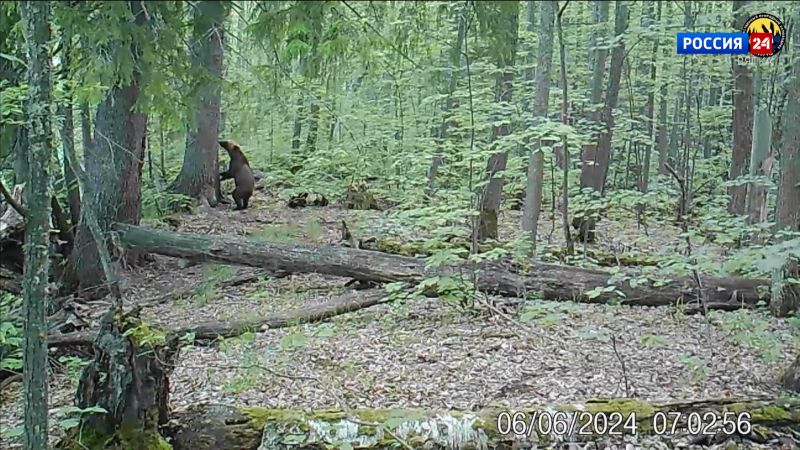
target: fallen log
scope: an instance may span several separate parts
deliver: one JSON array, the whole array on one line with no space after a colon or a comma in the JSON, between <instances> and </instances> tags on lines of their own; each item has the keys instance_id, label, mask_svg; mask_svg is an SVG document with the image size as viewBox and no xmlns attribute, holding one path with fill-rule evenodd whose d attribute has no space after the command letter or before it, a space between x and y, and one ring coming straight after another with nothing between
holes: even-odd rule
<instances>
[{"instance_id":1,"label":"fallen log","mask_svg":"<svg viewBox=\"0 0 800 450\"><path fill-rule=\"evenodd\" d=\"M498 262L470 263L441 267L426 267L426 260L371 251L339 247L315 247L298 244L288 245L250 239L168 232L119 223L115 227L122 245L168 256L238 264L264 268L271 271L310 272L376 282L418 282L429 277L448 276L470 281L475 273L476 288L482 291L515 297L533 293L546 300L569 300L591 303L617 302L624 305L651 306L705 304L706 309L735 309L756 304L761 301L760 288L767 290L770 281L758 279L703 277L698 282L694 278L666 279L627 278L615 282L609 273L598 270L542 263L532 263L526 273ZM785 295L795 295L788 286Z\"/></svg>"},{"instance_id":2,"label":"fallen log","mask_svg":"<svg viewBox=\"0 0 800 450\"><path fill-rule=\"evenodd\" d=\"M539 448L559 443L603 439L631 439L693 437L695 442L703 440L717 442L735 437L770 442L774 428L784 427L797 429L800 424L800 398L786 399L752 400L725 399L669 403L654 403L633 399L613 399L590 401L586 403L512 410L489 409L476 412L375 409L309 411L252 407L233 407L216 404L200 404L174 414L166 429L175 450L238 449L342 448L378 449L391 448L442 448L453 449L476 448L508 449L515 448Z\"/></svg>"},{"instance_id":3,"label":"fallen log","mask_svg":"<svg viewBox=\"0 0 800 450\"><path fill-rule=\"evenodd\" d=\"M376 305L390 300L384 298L383 290L366 291L350 292L334 297L329 301L323 304L310 307L297 308L286 312L272 314L260 319L233 321L228 322L214 321L208 321L172 329L163 330L166 335L174 335L181 337L189 333L194 333L194 344L206 344L220 338L237 336L249 331L283 328L308 323L320 321L339 315ZM48 347L57 348L69 346L80 347L92 346L97 333L91 332L76 332L65 334L56 334L48 336Z\"/></svg>"}]
</instances>

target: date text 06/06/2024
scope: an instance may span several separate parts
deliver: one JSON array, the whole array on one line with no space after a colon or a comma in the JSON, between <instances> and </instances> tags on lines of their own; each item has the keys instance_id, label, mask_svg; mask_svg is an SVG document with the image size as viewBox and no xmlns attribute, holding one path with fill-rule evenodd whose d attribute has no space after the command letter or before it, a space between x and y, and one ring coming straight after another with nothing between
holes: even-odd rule
<instances>
[{"instance_id":1,"label":"date text 06/06/2024","mask_svg":"<svg viewBox=\"0 0 800 450\"><path fill-rule=\"evenodd\" d=\"M555 411L509 411L497 414L497 430L502 435L514 435L522 438L536 436L557 435L566 437L573 436L610 436L635 435L641 432L658 435L670 435L679 432L686 432L693 435L715 435L719 433L730 435L736 434L747 435L752 431L751 414L747 412L725 412L721 414L713 412L658 412L648 416L644 423L638 420L635 412L625 415L619 412Z\"/></svg>"}]
</instances>

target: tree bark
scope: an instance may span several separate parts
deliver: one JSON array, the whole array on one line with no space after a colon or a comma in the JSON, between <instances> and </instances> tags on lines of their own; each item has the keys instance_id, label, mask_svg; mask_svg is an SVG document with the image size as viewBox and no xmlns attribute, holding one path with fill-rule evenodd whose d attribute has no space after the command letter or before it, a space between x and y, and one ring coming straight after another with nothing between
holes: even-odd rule
<instances>
[{"instance_id":1,"label":"tree bark","mask_svg":"<svg viewBox=\"0 0 800 450\"><path fill-rule=\"evenodd\" d=\"M25 255L23 287L23 389L25 398L23 446L27 449L46 449L48 438L48 405L46 332L47 285L49 280L50 178L49 168L52 156L52 136L50 127L51 75L48 43L50 36L51 3L47 1L35 2L23 2L19 4L27 50L27 81L28 87L27 122L29 146L26 150L27 160L25 178L27 184L24 195L27 210L24 251Z\"/></svg>"},{"instance_id":2,"label":"tree bark","mask_svg":"<svg viewBox=\"0 0 800 450\"><path fill-rule=\"evenodd\" d=\"M112 222L138 223L140 219L141 199L140 183L143 160L142 136L144 131L145 115L132 110L140 96L141 64L141 52L134 42L130 47L108 44L107 52L123 52L134 61L134 68L127 85L122 86L118 84L111 87L97 109L93 142L85 156L86 170L94 187L94 197L91 202L95 207L101 229L106 234ZM78 288L90 295L104 292L106 287L97 285L104 277L100 261L97 245L107 245L107 242L96 242L84 220L85 215L83 210L76 237L75 248L70 257L71 273L76 274ZM129 5L137 26L144 27L147 18L140 0L130 0ZM139 258L135 251L126 255L128 261L134 262Z\"/></svg>"},{"instance_id":3,"label":"tree bark","mask_svg":"<svg viewBox=\"0 0 800 450\"><path fill-rule=\"evenodd\" d=\"M554 25L556 2L540 2L541 8L540 12L541 20L539 31L539 43L536 75L534 105L532 113L534 125L542 119L546 120L549 102L551 69L552 65ZM521 227L523 232L527 234L531 242L534 256L541 208L543 188L544 158L540 143L536 143L531 150L528 166L526 189Z\"/></svg>"},{"instance_id":4,"label":"tree bark","mask_svg":"<svg viewBox=\"0 0 800 450\"><path fill-rule=\"evenodd\" d=\"M597 138L597 145L593 148L589 147L585 149L581 174L581 187L590 187L599 195L603 195L611 157L611 146L614 124L613 111L618 102L620 84L625 52L625 43L621 41L613 48L609 76L609 82L603 107L597 119L603 123L603 128ZM617 0L615 8L615 35L617 39L626 32L628 25L628 8L624 1ZM581 241L594 242L595 219L591 215L578 218L575 224ZM597 92L594 85L592 94L593 100Z\"/></svg>"},{"instance_id":5,"label":"tree bark","mask_svg":"<svg viewBox=\"0 0 800 450\"><path fill-rule=\"evenodd\" d=\"M61 137L63 148L62 156L63 162L63 173L66 186L69 210L70 214L70 223L73 228L73 232L79 221L80 215L80 191L74 173L67 160L66 155L67 152L74 152L74 121L72 99L72 94L68 92L59 108L64 121L61 130ZM72 34L68 29L65 29L62 41L61 63L63 68L62 76L64 80L68 79L70 73Z\"/></svg>"},{"instance_id":6,"label":"tree bark","mask_svg":"<svg viewBox=\"0 0 800 450\"><path fill-rule=\"evenodd\" d=\"M492 41L498 55L496 64L500 72L496 81L495 94L495 102L500 110L492 128L492 143L497 146L497 141L510 134L511 115L506 111L511 106L513 86L513 69L516 53L518 29L519 1L500 2L491 6L482 6L488 8L497 8L496 11L487 12L487 14L496 14L499 23L494 27ZM502 198L503 178L497 174L505 170L508 157L507 151L498 151L491 155L487 163L486 174L487 183L479 197L479 214L477 226L475 231L477 240L498 239L498 217Z\"/></svg>"},{"instance_id":7,"label":"tree bark","mask_svg":"<svg viewBox=\"0 0 800 450\"><path fill-rule=\"evenodd\" d=\"M747 66L738 64L734 61L733 66L734 87L733 102L733 147L728 180L735 182L738 177L746 175L753 136L753 79ZM730 198L728 209L730 213L743 215L745 211L747 190L745 183L737 186L729 186L728 191ZM744 10L749 0L735 0L733 4L734 20L734 27L738 29L747 20L747 14Z\"/></svg>"},{"instance_id":8,"label":"tree bark","mask_svg":"<svg viewBox=\"0 0 800 450\"><path fill-rule=\"evenodd\" d=\"M786 103L780 124L789 124L786 130L779 130L780 140L781 170L776 212L776 229L792 232L800 231L800 127L796 126L800 121L800 104L795 101ZM787 277L798 277L798 265L796 261L787 261L784 266L773 271L773 289L776 293L774 300L769 307L775 316L784 317L800 308L800 299L779 295ZM800 65L793 64L786 87L789 98L800 98ZM794 390L800 391L800 357L789 371L794 373ZM794 53L800 52L800 27L794 26L794 32L790 44ZM800 22L800 13L796 12L794 17L795 23ZM791 239L790 235L786 237Z\"/></svg>"},{"instance_id":9,"label":"tree bark","mask_svg":"<svg viewBox=\"0 0 800 450\"><path fill-rule=\"evenodd\" d=\"M186 149L181 171L171 188L176 192L184 194L212 207L217 205L221 199L219 173L219 151L218 142L220 123L221 85L224 52L223 23L227 14L228 7L222 1L200 1L195 8L191 52L193 69L200 73L198 107L190 109L194 112L193 123L188 132Z\"/></svg>"},{"instance_id":10,"label":"tree bark","mask_svg":"<svg viewBox=\"0 0 800 450\"><path fill-rule=\"evenodd\" d=\"M592 426L584 427L592 418L619 416L628 427L620 427L612 434L649 436L665 425L662 419L667 418L667 430L679 437L697 425L686 421L712 413L716 418L730 421L733 433L748 434L748 428L795 426L800 422L800 400L779 398L767 400L722 399L678 402L650 402L633 399L604 399L575 404L547 405L537 408L504 410L489 408L478 411L427 411L404 409L375 410L371 409L308 411L290 409L278 410L266 407L236 407L213 404L196 405L178 413L168 431L175 450L241 449L246 450L283 449L293 447L282 443L291 430L310 430L303 433L297 448L326 448L333 442L369 449L383 449L398 439L415 443L414 448L486 448L507 450L519 448L538 448L542 442L567 441L581 441L578 431L591 432ZM559 423L570 429L570 423L576 423L572 436L544 433L553 430L548 419L538 422L530 418L546 416ZM513 425L521 434L506 431ZM377 431L386 426L392 434ZM602 439L616 439L605 434Z\"/></svg>"},{"instance_id":11,"label":"tree bark","mask_svg":"<svg viewBox=\"0 0 800 450\"><path fill-rule=\"evenodd\" d=\"M363 281L382 282L404 281L414 283L433 276L450 276L458 279L469 278L476 269L468 264L433 268L426 268L425 260L364 250L331 247L289 246L254 240L160 231L127 224L117 224L115 228L123 245L148 252L200 261L212 261L258 267L273 271L284 271L300 273L315 273L352 278ZM515 297L536 291L544 299L595 303L618 302L623 305L658 306L681 304L688 305L692 311L701 294L709 309L724 309L729 310L755 305L760 299L758 288L770 285L768 280L755 279L702 277L701 282L702 292L698 292L697 283L694 277L661 282L643 281L632 287L629 282L612 283L616 290L612 292L599 292L608 285L611 275L603 271L541 263L533 264L527 274L505 267L498 263L486 262L477 267L476 288L482 291Z\"/></svg>"},{"instance_id":12,"label":"tree bark","mask_svg":"<svg viewBox=\"0 0 800 450\"><path fill-rule=\"evenodd\" d=\"M79 408L101 407L105 412L82 414L80 424L58 446L63 449L82 448L108 448L109 443L115 443L120 448L165 448L166 442L159 432L159 426L167 423L169 388L168 377L172 370L178 347L178 336L166 336L148 327L136 316L122 314L112 307L102 319L102 324L94 346L94 358L83 370L78 386L76 403Z\"/></svg>"}]
</instances>

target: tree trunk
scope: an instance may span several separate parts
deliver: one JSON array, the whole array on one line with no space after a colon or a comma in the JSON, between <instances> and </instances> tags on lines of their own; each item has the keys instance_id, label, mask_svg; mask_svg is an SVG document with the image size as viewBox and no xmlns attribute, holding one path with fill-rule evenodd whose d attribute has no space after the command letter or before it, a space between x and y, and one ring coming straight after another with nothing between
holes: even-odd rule
<instances>
[{"instance_id":1,"label":"tree trunk","mask_svg":"<svg viewBox=\"0 0 800 450\"><path fill-rule=\"evenodd\" d=\"M556 2L541 2L541 21L539 29L539 43L536 75L534 103L532 113L534 126L539 122L546 119L549 104L550 80L552 64L554 25ZM532 246L532 254L535 255L536 241L542 201L544 165L543 151L537 142L531 150L528 166L526 189L521 227L523 232L527 234Z\"/></svg>"},{"instance_id":2,"label":"tree trunk","mask_svg":"<svg viewBox=\"0 0 800 450\"><path fill-rule=\"evenodd\" d=\"M432 276L451 276L459 278L474 271L474 267L468 264L433 268L426 268L425 260L387 254L379 252L345 248L278 245L262 241L159 231L126 224L118 224L114 227L119 233L119 241L125 246L147 252L199 261L213 261L258 267L273 271L284 271L300 273L317 273L375 282L417 282ZM529 292L537 292L546 300L564 300L593 303L616 301L623 305L656 306L694 303L700 298L695 278L679 279L657 287L650 283L638 284L634 287L627 282L612 283L616 290L599 292L609 284L610 274L603 271L541 263L531 265L528 274L521 274L496 263L487 262L479 265L477 272L476 289L516 298ZM756 304L760 299L757 288L768 285L768 280L706 277L701 279L702 297L709 309L733 309ZM792 290L786 287L787 295L794 295Z\"/></svg>"},{"instance_id":3,"label":"tree trunk","mask_svg":"<svg viewBox=\"0 0 800 450\"><path fill-rule=\"evenodd\" d=\"M23 388L25 397L23 446L27 449L46 449L48 440L48 417L46 323L47 289L50 267L49 254L50 196L49 192L50 182L49 168L52 161L52 138L50 126L51 83L50 54L49 50L51 5L49 1L23 2L19 4L27 50L27 82L28 86L27 125L30 146L26 150L27 160L25 178L24 203L28 211L24 247L25 251L23 290Z\"/></svg>"},{"instance_id":4,"label":"tree trunk","mask_svg":"<svg viewBox=\"0 0 800 450\"><path fill-rule=\"evenodd\" d=\"M94 198L90 200L95 207L101 229L106 234L112 222L138 223L140 218L140 183L143 160L142 137L144 130L145 114L131 111L140 96L140 84L141 74L139 70L141 52L135 44L127 47L110 44L107 49L110 53L125 52L134 62L134 70L126 86L114 85L108 90L104 99L97 108L93 144L85 155L86 168L94 188ZM104 277L99 257L97 245L83 219L85 215L83 210L74 248L70 258L71 272L76 274L78 288L90 295L104 292L105 286L97 285ZM140 0L130 0L129 5L137 26L143 27L146 21L146 15ZM126 260L133 262L139 258L136 252L128 252ZM92 288L99 288L95 293Z\"/></svg>"},{"instance_id":5,"label":"tree trunk","mask_svg":"<svg viewBox=\"0 0 800 450\"><path fill-rule=\"evenodd\" d=\"M738 64L734 61L733 66L734 87L733 102L733 148L728 179L734 183L739 177L746 175L753 136L753 79L747 66ZM729 186L728 191L730 198L728 209L731 213L743 215L745 213L747 190L747 185L743 184L736 186ZM748 16L744 9L749 2L748 0L735 0L733 4L734 20L734 27L738 27L745 22Z\"/></svg>"},{"instance_id":6,"label":"tree trunk","mask_svg":"<svg viewBox=\"0 0 800 450\"><path fill-rule=\"evenodd\" d=\"M590 187L599 195L603 195L610 162L614 123L613 110L617 106L625 48L624 42L620 41L613 49L609 75L609 82L603 107L597 119L603 123L603 129L597 137L597 145L593 148L589 147L585 149L581 174L581 187ZM594 231L596 226L594 214L587 216L576 218L575 224L581 240L590 242L594 240ZM628 8L624 1L617 0L615 8L615 35L617 39L626 32L628 25ZM592 91L593 102L598 92L596 84ZM597 77L601 68L598 68L595 74Z\"/></svg>"},{"instance_id":7,"label":"tree trunk","mask_svg":"<svg viewBox=\"0 0 800 450\"><path fill-rule=\"evenodd\" d=\"M758 111L754 119L754 132L750 165L750 176L755 177L769 178L772 167L771 145L772 121L769 112L765 107ZM767 189L764 181L750 183L747 194L747 210L749 223L758 223L766 221L767 217L766 201Z\"/></svg>"},{"instance_id":8,"label":"tree trunk","mask_svg":"<svg viewBox=\"0 0 800 450\"><path fill-rule=\"evenodd\" d=\"M90 153L90 150L93 145L90 107L87 101L83 101L80 106L81 126L82 145L84 156Z\"/></svg>"},{"instance_id":9,"label":"tree trunk","mask_svg":"<svg viewBox=\"0 0 800 450\"><path fill-rule=\"evenodd\" d=\"M786 124L786 128L781 130L780 177L776 216L777 225L781 228L793 231L800 231L800 102L796 101L800 98L800 64L793 64L786 88L788 92L788 97L796 100L788 102L784 108L780 124ZM793 39L790 41L793 53L800 54L800 22L794 28ZM795 17L800 21L800 15L795 13Z\"/></svg>"},{"instance_id":10,"label":"tree trunk","mask_svg":"<svg viewBox=\"0 0 800 450\"><path fill-rule=\"evenodd\" d=\"M428 182L426 188L426 195L432 195L435 188L435 179L438 173L438 169L444 162L443 147L451 121L449 116L454 105L454 100L452 97L456 87L460 70L462 56L461 51L466 34L466 19L469 12L469 2L465 2L460 10L456 26L456 39L455 44L449 53L448 64L448 72L447 83L443 92L447 97L444 103L442 114L442 120L441 124L436 131L434 136L436 143L436 153L433 158L427 173Z\"/></svg>"},{"instance_id":11,"label":"tree trunk","mask_svg":"<svg viewBox=\"0 0 800 450\"><path fill-rule=\"evenodd\" d=\"M781 167L776 213L776 229L792 232L800 231L800 129L797 125L800 121L800 104L796 101L786 103L780 124L788 124L787 130L780 130L780 140ZM775 316L784 317L800 308L800 299L785 296L780 294L787 277L798 277L798 266L796 261L789 261L773 272L773 283L774 301L770 306L771 311ZM800 65L793 64L786 87L790 98L800 98ZM799 357L785 378L784 385L791 386L796 391L800 391L800 359ZM800 27L795 26L791 41L793 53L800 53ZM795 11L795 23L800 23L800 14Z\"/></svg>"},{"instance_id":12,"label":"tree trunk","mask_svg":"<svg viewBox=\"0 0 800 450\"><path fill-rule=\"evenodd\" d=\"M315 153L316 149L316 144L318 137L318 128L320 107L316 98L312 97L310 101L309 114L308 118L309 122L308 131L306 139L306 150L310 155Z\"/></svg>"},{"instance_id":13,"label":"tree trunk","mask_svg":"<svg viewBox=\"0 0 800 450\"><path fill-rule=\"evenodd\" d=\"M169 388L168 377L172 370L178 347L178 336L165 337L159 331L150 329L137 316L124 315L113 307L103 317L100 330L94 346L94 358L83 370L78 387L76 402L78 408L102 408L103 412L86 413L81 416L81 423L58 446L63 449L84 448L168 448L165 440L159 433L159 426L167 423Z\"/></svg>"},{"instance_id":14,"label":"tree trunk","mask_svg":"<svg viewBox=\"0 0 800 450\"><path fill-rule=\"evenodd\" d=\"M341 448L385 449L403 446L394 444L397 439L415 443L414 448L485 448L507 450L521 448L541 448L542 442L581 442L581 432L589 439L598 417L604 422L616 417L627 425L618 427L610 434L592 436L613 442L612 448L626 448L623 439L651 436L666 424L668 433L678 438L697 426L689 420L710 415L730 421L731 434L749 435L752 428L795 427L800 423L800 402L796 399L777 398L767 400L727 399L675 402L650 402L633 399L598 399L581 404L545 405L535 408L505 410L488 408L477 411L425 411L405 409L376 410L372 409L310 411L253 406L237 407L215 404L198 404L178 413L168 430L175 450L206 450L227 449L260 450L295 448L284 442L297 440L296 430L308 430L300 435L297 448L329 448L333 442ZM560 427L571 428L570 423L575 424L573 435L557 434ZM665 442L662 448L674 448ZM384 427L392 433L379 432ZM672 441L669 436L657 438Z\"/></svg>"},{"instance_id":15,"label":"tree trunk","mask_svg":"<svg viewBox=\"0 0 800 450\"><path fill-rule=\"evenodd\" d=\"M300 93L296 102L295 117L293 126L292 145L292 150L298 150L300 147L300 141L302 129L303 101L303 95L304 94Z\"/></svg>"},{"instance_id":16,"label":"tree trunk","mask_svg":"<svg viewBox=\"0 0 800 450\"><path fill-rule=\"evenodd\" d=\"M213 207L217 205L221 198L219 174L219 151L218 142L220 122L221 85L224 51L223 40L223 23L227 14L227 5L220 1L200 1L194 9L194 23L191 49L193 70L203 74L197 82L200 84L198 101L199 107L190 109L195 112L192 127L188 130L187 145L181 171L171 188L176 192L187 195Z\"/></svg>"},{"instance_id":17,"label":"tree trunk","mask_svg":"<svg viewBox=\"0 0 800 450\"><path fill-rule=\"evenodd\" d=\"M74 153L74 124L72 98L71 92L67 92L63 101L59 106L59 115L63 116L63 123L61 129L63 172L67 193L68 203L70 214L70 224L73 228L73 232L79 221L80 215L80 190L77 183L74 172L68 162L66 156L67 152ZM70 72L71 56L71 32L65 29L61 41L62 45L61 62L63 70L62 75L63 79L67 80Z\"/></svg>"},{"instance_id":18,"label":"tree trunk","mask_svg":"<svg viewBox=\"0 0 800 450\"><path fill-rule=\"evenodd\" d=\"M496 64L500 72L496 81L495 100L498 110L498 115L492 128L492 139L493 145L497 146L497 141L510 134L511 117L507 110L511 107L513 84L513 69L517 46L519 5L519 1L500 2L484 8L498 9L489 13L497 14L500 23L494 31L492 40L497 52ZM503 178L497 174L505 170L508 157L507 151L498 151L491 155L487 163L486 174L487 183L479 197L479 214L477 227L473 231L479 241L487 239L498 239L498 217L502 198Z\"/></svg>"},{"instance_id":19,"label":"tree trunk","mask_svg":"<svg viewBox=\"0 0 800 450\"><path fill-rule=\"evenodd\" d=\"M652 52L652 60L649 62L650 66L650 85L647 90L647 98L645 111L646 117L646 132L649 143L645 147L645 154L641 169L639 188L640 192L645 193L648 191L649 187L651 156L656 149L656 144L654 138L655 89L657 78L657 61L658 57L659 39L654 40ZM655 5L650 4L647 8L647 22L646 26L655 30L654 24L660 24L661 19L662 3L657 3L657 11L655 17L653 16Z\"/></svg>"}]
</instances>

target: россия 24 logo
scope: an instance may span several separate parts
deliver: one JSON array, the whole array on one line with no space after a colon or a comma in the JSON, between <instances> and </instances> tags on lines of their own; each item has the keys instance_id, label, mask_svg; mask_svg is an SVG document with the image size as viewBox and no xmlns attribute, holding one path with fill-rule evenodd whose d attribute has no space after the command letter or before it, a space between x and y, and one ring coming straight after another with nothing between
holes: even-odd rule
<instances>
[{"instance_id":1,"label":"\u0440\u043e\u0441\u0441\u0438\u044f 24 logo","mask_svg":"<svg viewBox=\"0 0 800 450\"><path fill-rule=\"evenodd\" d=\"M765 58L770 57L778 53L783 47L785 42L786 30L782 22L774 15L767 13L761 13L750 17L743 27L742 32L749 34L749 49L751 54L758 57Z\"/></svg>"}]
</instances>

